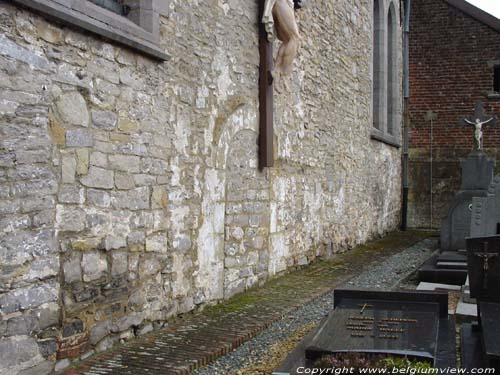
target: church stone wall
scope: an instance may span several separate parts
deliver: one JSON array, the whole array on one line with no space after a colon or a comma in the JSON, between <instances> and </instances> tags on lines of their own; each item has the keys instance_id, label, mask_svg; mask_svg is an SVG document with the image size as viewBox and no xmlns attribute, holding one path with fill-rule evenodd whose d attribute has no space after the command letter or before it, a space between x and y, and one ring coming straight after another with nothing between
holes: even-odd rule
<instances>
[{"instance_id":1,"label":"church stone wall","mask_svg":"<svg viewBox=\"0 0 500 375\"><path fill-rule=\"evenodd\" d=\"M0 374L46 373L73 360L161 327L172 317L205 304L220 301L294 267L348 249L397 227L400 213L400 149L370 139L371 117L372 5L370 1L315 1L299 14L303 45L287 90L275 96L275 167L261 171L257 169L258 105L258 73L257 2L173 0L160 25L161 45L173 58L163 64L76 28L61 26L10 2L0 0Z\"/></svg>"}]
</instances>

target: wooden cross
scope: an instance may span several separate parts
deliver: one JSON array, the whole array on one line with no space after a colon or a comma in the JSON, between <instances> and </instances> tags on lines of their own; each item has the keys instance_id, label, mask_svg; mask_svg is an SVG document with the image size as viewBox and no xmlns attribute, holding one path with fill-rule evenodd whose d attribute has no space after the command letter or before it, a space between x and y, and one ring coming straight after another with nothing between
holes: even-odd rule
<instances>
[{"instance_id":1,"label":"wooden cross","mask_svg":"<svg viewBox=\"0 0 500 375\"><path fill-rule=\"evenodd\" d=\"M259 165L260 169L267 167L272 167L274 164L273 141L274 136L273 123L274 106L273 99L273 79L271 74L273 67L273 45L269 42L265 26L261 21L264 10L265 0L259 0L259 43L260 59L259 100L260 110L259 159Z\"/></svg>"},{"instance_id":2,"label":"wooden cross","mask_svg":"<svg viewBox=\"0 0 500 375\"><path fill-rule=\"evenodd\" d=\"M479 150L482 149L482 142L483 140L482 133L483 135L482 128L483 125L496 125L497 121L496 116L487 116L484 107L484 103L478 100L475 105L475 111L473 117L464 117L460 119L460 125L471 125L475 127L474 137L476 142L475 149Z\"/></svg>"},{"instance_id":3,"label":"wooden cross","mask_svg":"<svg viewBox=\"0 0 500 375\"><path fill-rule=\"evenodd\" d=\"M488 244L489 243L485 242L483 244L484 248L484 252L482 253L476 252L474 255L482 259L483 261L483 289L487 290L488 288L488 281L489 263L490 259L497 257L498 257L498 254L490 253L488 251Z\"/></svg>"}]
</instances>

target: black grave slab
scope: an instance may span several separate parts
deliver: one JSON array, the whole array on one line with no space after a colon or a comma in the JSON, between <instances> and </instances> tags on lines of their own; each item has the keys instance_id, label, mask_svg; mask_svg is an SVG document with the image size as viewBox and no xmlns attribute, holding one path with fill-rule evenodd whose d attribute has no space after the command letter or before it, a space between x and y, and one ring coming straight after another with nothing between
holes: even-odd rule
<instances>
[{"instance_id":1,"label":"black grave slab","mask_svg":"<svg viewBox=\"0 0 500 375\"><path fill-rule=\"evenodd\" d=\"M455 267L451 267L447 268L439 267L438 269L438 263L439 255L430 258L419 268L418 273L418 277L419 281L423 281L427 282L454 285L462 285L465 283L467 276L467 269L463 268L462 264L459 264ZM464 255L461 259L467 259Z\"/></svg>"},{"instance_id":2,"label":"black grave slab","mask_svg":"<svg viewBox=\"0 0 500 375\"><path fill-rule=\"evenodd\" d=\"M461 325L461 350L462 368L469 370L487 367L487 361L482 349L481 336L480 332L477 326L469 323L466 323Z\"/></svg>"},{"instance_id":3,"label":"black grave slab","mask_svg":"<svg viewBox=\"0 0 500 375\"><path fill-rule=\"evenodd\" d=\"M500 234L500 174L495 176L488 188L487 195L484 197L475 197L472 201L472 216L470 237L479 237L490 236Z\"/></svg>"},{"instance_id":4,"label":"black grave slab","mask_svg":"<svg viewBox=\"0 0 500 375\"><path fill-rule=\"evenodd\" d=\"M489 364L496 367L500 366L500 303L488 302L479 301L480 306L479 307L481 321L483 342L485 351L485 354Z\"/></svg>"},{"instance_id":5,"label":"black grave slab","mask_svg":"<svg viewBox=\"0 0 500 375\"><path fill-rule=\"evenodd\" d=\"M470 285L470 293L472 297L482 301L491 302L500 302L500 235L472 238L467 239L468 268ZM500 325L500 315L498 318Z\"/></svg>"},{"instance_id":6,"label":"black grave slab","mask_svg":"<svg viewBox=\"0 0 500 375\"><path fill-rule=\"evenodd\" d=\"M468 266L470 286L470 295L478 300L479 329L477 330L480 340L482 357L488 367L494 367L500 370L500 235L472 238L467 239ZM465 351L467 346L477 345L477 337L469 336L464 336L462 343L462 351ZM482 359L478 357L478 361Z\"/></svg>"},{"instance_id":7,"label":"black grave slab","mask_svg":"<svg viewBox=\"0 0 500 375\"><path fill-rule=\"evenodd\" d=\"M312 366L316 359L326 354L344 353L348 352L399 355L429 360L437 367L442 368L455 365L455 320L448 317L448 302L447 293L358 291L348 290L334 290L334 310L320 324L316 330L304 339L273 374L295 374L298 366ZM388 338L383 336L399 336L396 338ZM365 336L360 337L352 334Z\"/></svg>"}]
</instances>

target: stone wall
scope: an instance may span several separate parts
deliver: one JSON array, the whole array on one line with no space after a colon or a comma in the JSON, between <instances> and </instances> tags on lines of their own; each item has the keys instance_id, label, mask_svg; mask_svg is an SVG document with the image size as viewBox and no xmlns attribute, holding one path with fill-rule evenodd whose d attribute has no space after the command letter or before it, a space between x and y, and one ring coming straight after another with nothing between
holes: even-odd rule
<instances>
[{"instance_id":1,"label":"stone wall","mask_svg":"<svg viewBox=\"0 0 500 375\"><path fill-rule=\"evenodd\" d=\"M473 115L475 102L481 99L485 104L486 113L500 115L500 95L491 95L493 90L493 62L500 62L500 51L490 46L500 44L500 20L497 31L478 19L443 0L421 0L412 2L410 41L410 115L411 119L410 140L410 183L408 219L408 225L412 227L440 228L442 219L446 214L454 196L460 186L460 158L465 158L473 147L473 128L459 125L460 117ZM485 152L492 157L499 155L500 129L486 126L484 132L484 142ZM430 110L436 116L432 123L427 115Z\"/></svg>"},{"instance_id":2,"label":"stone wall","mask_svg":"<svg viewBox=\"0 0 500 375\"><path fill-rule=\"evenodd\" d=\"M173 58L163 64L74 28L53 24L33 12L0 0L0 374L48 373L58 360L58 369L72 360L163 326L171 317L223 299L297 266L350 248L398 227L400 210L400 150L371 139L371 1L318 1L299 14L303 45L287 91L276 95L275 122L275 168L257 170L258 104L258 73L257 2L172 0L168 14L161 18L161 45Z\"/></svg>"}]
</instances>

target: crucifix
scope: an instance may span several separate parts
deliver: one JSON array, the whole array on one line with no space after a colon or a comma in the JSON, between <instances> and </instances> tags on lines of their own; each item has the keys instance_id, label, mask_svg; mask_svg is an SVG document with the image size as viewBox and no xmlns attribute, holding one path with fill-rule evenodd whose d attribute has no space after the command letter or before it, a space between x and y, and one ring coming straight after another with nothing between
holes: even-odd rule
<instances>
[{"instance_id":1,"label":"crucifix","mask_svg":"<svg viewBox=\"0 0 500 375\"><path fill-rule=\"evenodd\" d=\"M259 87L260 124L259 147L259 168L270 167L274 166L273 149L273 138L274 134L273 119L274 108L273 93L274 90L272 73L273 67L273 46L268 39L265 23L259 22L259 40L260 62L260 68L259 72L260 76ZM262 20L265 9L266 0L259 0L259 20Z\"/></svg>"},{"instance_id":2,"label":"crucifix","mask_svg":"<svg viewBox=\"0 0 500 375\"><path fill-rule=\"evenodd\" d=\"M498 257L498 254L494 253L489 253L488 250L488 243L484 241L483 245L484 251L481 253L477 252L473 254L483 260L483 289L486 290L488 289L488 274L490 266L489 261L490 263L490 259Z\"/></svg>"},{"instance_id":3,"label":"crucifix","mask_svg":"<svg viewBox=\"0 0 500 375\"><path fill-rule=\"evenodd\" d=\"M260 73L259 92L260 116L259 161L260 169L273 166L274 162L273 147L273 138L274 134L273 125L273 104L274 81L278 82L282 75L287 75L291 73L293 66L293 61L297 54L300 41L300 37L294 11L304 6L306 0L259 0L259 29ZM277 53L276 66L273 68L273 51L272 42L276 38L282 42Z\"/></svg>"},{"instance_id":4,"label":"crucifix","mask_svg":"<svg viewBox=\"0 0 500 375\"><path fill-rule=\"evenodd\" d=\"M496 116L486 116L484 108L484 102L478 101L475 105L475 112L473 116L468 118L464 117L460 121L462 125L470 125L474 126L475 130L474 129L475 150L481 150L483 142L483 135L482 126L487 124L492 125L496 125L497 121Z\"/></svg>"}]
</instances>

